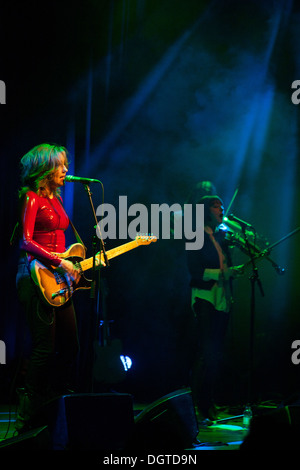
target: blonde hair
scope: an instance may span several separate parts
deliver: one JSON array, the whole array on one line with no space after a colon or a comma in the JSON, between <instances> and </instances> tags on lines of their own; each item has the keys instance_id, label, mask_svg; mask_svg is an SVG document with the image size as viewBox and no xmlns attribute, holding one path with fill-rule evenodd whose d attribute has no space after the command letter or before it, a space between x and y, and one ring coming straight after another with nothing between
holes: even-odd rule
<instances>
[{"instance_id":1,"label":"blonde hair","mask_svg":"<svg viewBox=\"0 0 300 470\"><path fill-rule=\"evenodd\" d=\"M68 153L66 147L45 143L36 146L22 157L20 162L21 166L21 182L22 186L19 192L20 199L27 191L31 190L37 193L41 193L43 191L47 191L53 175L57 168L61 163L61 156L63 153L64 159L64 165L68 168ZM57 196L59 193L59 188L55 188L54 192Z\"/></svg>"}]
</instances>

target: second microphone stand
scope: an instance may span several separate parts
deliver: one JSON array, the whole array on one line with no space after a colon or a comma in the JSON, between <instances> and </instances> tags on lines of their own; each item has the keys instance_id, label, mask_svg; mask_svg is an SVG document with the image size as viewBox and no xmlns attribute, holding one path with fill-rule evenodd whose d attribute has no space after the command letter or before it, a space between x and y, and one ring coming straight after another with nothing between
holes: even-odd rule
<instances>
[{"instance_id":1,"label":"second microphone stand","mask_svg":"<svg viewBox=\"0 0 300 470\"><path fill-rule=\"evenodd\" d=\"M252 268L252 273L249 278L251 285L250 313L250 331L249 354L249 367L248 390L248 404L251 408L251 404L253 404L253 387L254 365L254 328L255 324L256 292L256 284L259 289L262 296L264 297L264 293L261 280L260 279L256 263L256 259L255 254L251 248L249 241L248 236L246 232L245 227L242 227L242 231L245 242L250 260Z\"/></svg>"},{"instance_id":2,"label":"second microphone stand","mask_svg":"<svg viewBox=\"0 0 300 470\"><path fill-rule=\"evenodd\" d=\"M253 251L251 248L251 244L246 233L245 228L242 229L248 254L250 258L249 262L245 263L244 267L251 263L252 267L252 274L249 278L251 283L251 293L250 316L250 330L249 365L248 394L248 402L249 406L253 405L253 392L254 358L254 336L255 314L255 286L258 285L258 286L263 297L264 293L261 281L259 277L256 262L261 259L267 259L275 269L278 274L283 275L285 271L285 269L276 264L269 256L270 253L273 248L300 231L300 226L274 243L265 250L258 253ZM219 420L218 423L225 422L233 419L242 417L244 415L239 415Z\"/></svg>"}]
</instances>

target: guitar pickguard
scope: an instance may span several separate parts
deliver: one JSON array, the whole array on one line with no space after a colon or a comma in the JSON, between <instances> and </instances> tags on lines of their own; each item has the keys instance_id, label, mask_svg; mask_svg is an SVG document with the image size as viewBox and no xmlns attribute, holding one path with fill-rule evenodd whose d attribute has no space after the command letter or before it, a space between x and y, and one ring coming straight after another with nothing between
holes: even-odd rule
<instances>
[{"instance_id":1,"label":"guitar pickguard","mask_svg":"<svg viewBox=\"0 0 300 470\"><path fill-rule=\"evenodd\" d=\"M34 260L31 264L31 273L34 281L40 289L39 290L44 300L53 307L59 307L63 305L68 301L69 301L75 291L81 289L89 289L91 286L91 281L86 278L82 272L77 282L72 281L69 285L65 276L59 268L47 268L37 260ZM76 256L72 256L63 258L70 261L74 264L81 262L83 258Z\"/></svg>"}]
</instances>

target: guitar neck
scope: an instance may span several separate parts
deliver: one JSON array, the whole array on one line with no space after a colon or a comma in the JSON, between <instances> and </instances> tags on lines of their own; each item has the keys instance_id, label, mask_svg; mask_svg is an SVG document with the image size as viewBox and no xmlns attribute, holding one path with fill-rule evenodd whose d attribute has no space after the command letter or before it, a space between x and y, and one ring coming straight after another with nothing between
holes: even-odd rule
<instances>
[{"instance_id":1,"label":"guitar neck","mask_svg":"<svg viewBox=\"0 0 300 470\"><path fill-rule=\"evenodd\" d=\"M132 241L117 247L110 250L106 252L106 255L108 260L118 256L139 246L139 244L136 239ZM80 262L80 265L83 271L90 269L93 267L93 257L91 257L87 259ZM100 263L100 256L99 252L96 256L95 261L97 267ZM101 258L104 262L104 257L102 252L101 254Z\"/></svg>"}]
</instances>

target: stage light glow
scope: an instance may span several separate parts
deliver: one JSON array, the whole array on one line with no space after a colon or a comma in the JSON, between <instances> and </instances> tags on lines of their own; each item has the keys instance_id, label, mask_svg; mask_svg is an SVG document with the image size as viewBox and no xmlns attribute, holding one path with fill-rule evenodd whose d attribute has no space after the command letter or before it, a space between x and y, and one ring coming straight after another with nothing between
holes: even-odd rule
<instances>
[{"instance_id":1,"label":"stage light glow","mask_svg":"<svg viewBox=\"0 0 300 470\"><path fill-rule=\"evenodd\" d=\"M217 423L213 425L212 424L211 428L218 428L222 430L231 431L242 431L245 429L241 426L235 425L223 424L219 424Z\"/></svg>"},{"instance_id":2,"label":"stage light glow","mask_svg":"<svg viewBox=\"0 0 300 470\"><path fill-rule=\"evenodd\" d=\"M131 367L132 366L132 362L131 358L127 356L121 355L120 358L123 365L125 371L128 371Z\"/></svg>"}]
</instances>

